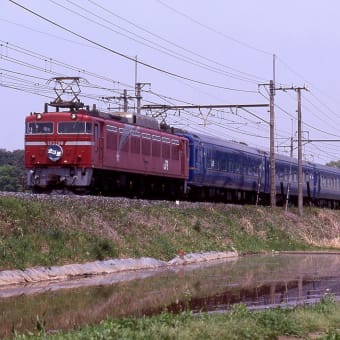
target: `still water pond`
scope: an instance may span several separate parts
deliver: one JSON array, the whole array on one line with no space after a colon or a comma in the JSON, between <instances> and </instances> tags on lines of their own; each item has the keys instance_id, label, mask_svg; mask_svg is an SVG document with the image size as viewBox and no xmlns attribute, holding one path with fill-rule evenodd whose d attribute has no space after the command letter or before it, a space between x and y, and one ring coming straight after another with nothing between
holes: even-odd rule
<instances>
[{"instance_id":1,"label":"still water pond","mask_svg":"<svg viewBox=\"0 0 340 340\"><path fill-rule=\"evenodd\" d=\"M251 308L261 308L279 305L285 306L303 302L313 302L330 293L340 297L340 255L308 254L293 255L278 255L252 256L197 265L180 266L157 270L121 273L96 277L81 278L77 280L10 287L0 287L0 338L11 335L14 330L21 332L35 330L38 320L44 322L47 330L66 329L73 329L85 324L95 323L109 317L152 315L165 310L179 312L184 310L216 312L228 310L233 304L242 302Z\"/></svg>"}]
</instances>

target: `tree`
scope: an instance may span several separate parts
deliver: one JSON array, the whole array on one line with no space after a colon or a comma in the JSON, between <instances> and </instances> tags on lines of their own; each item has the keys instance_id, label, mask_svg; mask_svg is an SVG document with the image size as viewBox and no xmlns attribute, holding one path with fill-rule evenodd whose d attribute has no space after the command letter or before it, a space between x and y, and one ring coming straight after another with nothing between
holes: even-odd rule
<instances>
[{"instance_id":1,"label":"tree","mask_svg":"<svg viewBox=\"0 0 340 340\"><path fill-rule=\"evenodd\" d=\"M340 160L336 161L332 161L326 164L327 166L340 168Z\"/></svg>"},{"instance_id":2,"label":"tree","mask_svg":"<svg viewBox=\"0 0 340 340\"><path fill-rule=\"evenodd\" d=\"M22 190L22 186L20 174L20 169L12 165L2 165L4 166L0 166L0 190L3 191L12 191L16 192Z\"/></svg>"},{"instance_id":3,"label":"tree","mask_svg":"<svg viewBox=\"0 0 340 340\"><path fill-rule=\"evenodd\" d=\"M7 151L4 149L0 149L0 191L22 191L22 180L25 175L24 160L24 150Z\"/></svg>"}]
</instances>

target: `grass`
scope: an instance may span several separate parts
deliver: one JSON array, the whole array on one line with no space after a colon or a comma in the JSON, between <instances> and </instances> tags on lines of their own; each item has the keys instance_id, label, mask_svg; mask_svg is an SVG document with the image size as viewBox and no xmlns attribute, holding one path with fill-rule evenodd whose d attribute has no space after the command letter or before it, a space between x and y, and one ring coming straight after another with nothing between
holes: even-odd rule
<instances>
[{"instance_id":1,"label":"grass","mask_svg":"<svg viewBox=\"0 0 340 340\"><path fill-rule=\"evenodd\" d=\"M139 201L114 200L106 198L92 199L86 197L80 198L40 197L33 196L28 199L12 197L0 197L0 270L41 265L46 266L113 258L139 257L144 256L153 257L163 260L169 260L177 255L180 249L187 253L209 251L226 251L235 248L241 253L250 253L277 250L297 250L337 248L339 243L339 228L340 212L322 210L307 208L303 218L299 217L293 208L287 215L282 208L271 209L267 207L215 205L211 204L187 205L162 202L150 203Z\"/></svg>"},{"instance_id":2,"label":"grass","mask_svg":"<svg viewBox=\"0 0 340 340\"><path fill-rule=\"evenodd\" d=\"M26 198L1 196L0 201L0 270L75 263L112 258L140 257L144 256L167 260L176 256L181 249L186 252L223 251L235 248L241 253L268 252L276 250L340 249L340 212L310 208L304 209L304 216L300 218L295 208L286 212L280 208L203 204L195 204L156 202L132 201L103 198L92 199L87 197L55 197L33 196ZM274 309L262 312L250 312L242 305L235 306L231 313L220 315L203 314L194 316L187 312L180 314L163 313L153 317L108 319L97 325L89 326L73 332L46 335L43 314L32 318L36 325L35 335L16 335L17 339L41 338L60 339L215 339L276 339L278 335L290 335L307 339L312 334L322 332L322 339L340 339L340 331L336 328L340 320L340 305L326 298L321 303L312 307L302 306L290 310ZM72 301L65 296L65 301Z\"/></svg>"},{"instance_id":3,"label":"grass","mask_svg":"<svg viewBox=\"0 0 340 340\"><path fill-rule=\"evenodd\" d=\"M280 336L293 336L299 339L339 339L340 333L338 327L340 320L340 304L334 302L332 297L326 296L318 304L311 306L303 305L290 309L276 308L264 311L250 312L243 304L235 305L229 313L215 315L203 313L195 316L188 312L177 314L165 312L153 317L109 319L103 321L98 325L87 326L79 330L64 332L58 332L54 334L46 334L44 327L44 321L40 319L36 320L36 330L35 334L18 335L14 338L18 340L30 339L137 339L215 339L228 339L232 340L247 339L276 339Z\"/></svg>"}]
</instances>

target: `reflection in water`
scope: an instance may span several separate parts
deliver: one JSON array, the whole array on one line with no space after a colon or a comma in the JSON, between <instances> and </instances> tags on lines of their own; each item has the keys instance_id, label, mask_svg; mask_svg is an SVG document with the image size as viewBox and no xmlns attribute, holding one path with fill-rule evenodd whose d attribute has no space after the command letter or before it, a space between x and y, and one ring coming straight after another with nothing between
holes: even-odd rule
<instances>
[{"instance_id":1,"label":"reflection in water","mask_svg":"<svg viewBox=\"0 0 340 340\"><path fill-rule=\"evenodd\" d=\"M340 257L336 255L269 255L267 256L253 256L230 260L196 265L172 267L167 269L120 273L98 277L92 277L56 283L52 282L32 285L0 288L0 337L10 336L13 329L22 332L35 329L38 318L44 322L47 330L60 329L72 329L88 323L96 323L108 317L151 315L165 310L177 312L189 309L195 312L202 311L225 311L233 304L241 302L252 308L261 308L278 304L286 306L304 301L316 301L326 293L340 294Z\"/></svg>"}]
</instances>

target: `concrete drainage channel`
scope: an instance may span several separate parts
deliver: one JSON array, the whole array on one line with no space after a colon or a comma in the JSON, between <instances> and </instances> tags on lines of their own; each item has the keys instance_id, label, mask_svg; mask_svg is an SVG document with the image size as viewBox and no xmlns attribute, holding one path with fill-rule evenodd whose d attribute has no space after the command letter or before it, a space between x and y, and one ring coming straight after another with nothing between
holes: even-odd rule
<instances>
[{"instance_id":1,"label":"concrete drainage channel","mask_svg":"<svg viewBox=\"0 0 340 340\"><path fill-rule=\"evenodd\" d=\"M24 270L10 270L0 271L0 287L3 286L23 284L57 280L68 280L81 277L116 273L128 271L136 271L150 269L159 269L174 266L179 266L223 259L234 258L238 257L238 252L207 252L203 253L198 253L184 254L176 257L168 262L159 260L153 258L127 259L114 259L102 261L97 261L80 264L71 264L62 266L40 267L28 268Z\"/></svg>"}]
</instances>

